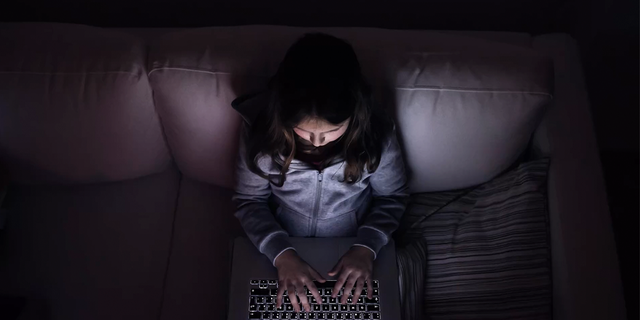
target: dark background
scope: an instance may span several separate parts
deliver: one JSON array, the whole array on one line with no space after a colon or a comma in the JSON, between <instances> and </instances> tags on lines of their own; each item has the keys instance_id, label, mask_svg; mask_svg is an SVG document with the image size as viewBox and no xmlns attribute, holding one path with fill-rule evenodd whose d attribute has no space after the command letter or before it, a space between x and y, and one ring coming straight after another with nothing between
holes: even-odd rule
<instances>
[{"instance_id":1,"label":"dark background","mask_svg":"<svg viewBox=\"0 0 640 320\"><path fill-rule=\"evenodd\" d=\"M638 184L639 110L638 53L639 9L637 0L438 0L399 0L393 1L375 0L275 1L253 0L167 0L161 1L139 0L84 1L78 0L36 0L27 2L14 3L0 11L0 21L43 21L79 23L105 27L194 27L251 24L271 24L301 26L358 26L403 29L512 31L536 34L563 32L571 34L578 42L581 52L605 177L620 259L629 319L638 319L638 257L639 195Z\"/></svg>"}]
</instances>

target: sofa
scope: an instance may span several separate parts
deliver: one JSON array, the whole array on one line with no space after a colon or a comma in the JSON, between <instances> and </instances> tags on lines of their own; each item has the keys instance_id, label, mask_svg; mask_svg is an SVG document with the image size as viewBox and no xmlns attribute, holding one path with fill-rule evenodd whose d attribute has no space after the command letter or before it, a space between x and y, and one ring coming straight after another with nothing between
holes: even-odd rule
<instances>
[{"instance_id":1,"label":"sofa","mask_svg":"<svg viewBox=\"0 0 640 320\"><path fill-rule=\"evenodd\" d=\"M304 28L277 26L249 26L184 29L106 29L80 25L48 23L0 23L0 163L12 180L2 206L7 215L0 245L0 297L19 300L16 316L20 319L225 319L232 238L243 235L231 202L241 117L229 105L240 94L262 91L288 46L305 32L327 32L351 41L379 100L393 110L397 120L414 193L456 189L484 183L512 165L524 152L531 157L549 157L548 206L553 288L553 318L558 319L625 319L625 313L617 256L589 106L576 43L566 34L536 35L506 32L391 30L364 28ZM427 113L406 114L413 93L398 93L399 86L415 85L424 80L424 87L441 93L448 90L447 103L424 98ZM460 107L454 112L435 113L448 103ZM536 115L521 116L532 109ZM477 94L489 90L488 97Z\"/></svg>"}]
</instances>

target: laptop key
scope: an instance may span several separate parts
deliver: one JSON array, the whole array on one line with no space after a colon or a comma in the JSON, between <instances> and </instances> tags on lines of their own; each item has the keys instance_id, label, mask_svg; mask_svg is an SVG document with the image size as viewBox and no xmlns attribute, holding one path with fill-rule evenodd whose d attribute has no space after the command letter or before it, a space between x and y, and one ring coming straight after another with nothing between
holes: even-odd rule
<instances>
[{"instance_id":1,"label":"laptop key","mask_svg":"<svg viewBox=\"0 0 640 320\"><path fill-rule=\"evenodd\" d=\"M357 312L357 306L352 304L353 305L349 305L349 311L355 312L356 310Z\"/></svg>"},{"instance_id":2,"label":"laptop key","mask_svg":"<svg viewBox=\"0 0 640 320\"><path fill-rule=\"evenodd\" d=\"M317 313L317 319L326 319L325 314L323 313Z\"/></svg>"},{"instance_id":3,"label":"laptop key","mask_svg":"<svg viewBox=\"0 0 640 320\"><path fill-rule=\"evenodd\" d=\"M372 295L374 296L378 296L379 294L379 289L373 289Z\"/></svg>"},{"instance_id":4,"label":"laptop key","mask_svg":"<svg viewBox=\"0 0 640 320\"><path fill-rule=\"evenodd\" d=\"M368 311L379 312L380 310L380 306L378 305L368 305L366 306L367 310Z\"/></svg>"},{"instance_id":5,"label":"laptop key","mask_svg":"<svg viewBox=\"0 0 640 320\"><path fill-rule=\"evenodd\" d=\"M251 291L251 295L254 296L269 296L270 294L270 290L268 289L262 289L252 288Z\"/></svg>"},{"instance_id":6,"label":"laptop key","mask_svg":"<svg viewBox=\"0 0 640 320\"><path fill-rule=\"evenodd\" d=\"M335 315L332 313L327 313L326 316L327 319L333 319L331 320L335 319Z\"/></svg>"},{"instance_id":7,"label":"laptop key","mask_svg":"<svg viewBox=\"0 0 640 320\"><path fill-rule=\"evenodd\" d=\"M312 312L311 311L308 315L308 320L309 318L311 320L316 319L316 313Z\"/></svg>"},{"instance_id":8,"label":"laptop key","mask_svg":"<svg viewBox=\"0 0 640 320\"><path fill-rule=\"evenodd\" d=\"M340 311L348 311L348 305L344 304L346 305L340 305Z\"/></svg>"},{"instance_id":9,"label":"laptop key","mask_svg":"<svg viewBox=\"0 0 640 320\"><path fill-rule=\"evenodd\" d=\"M362 313L355 313L354 315L354 319L362 319Z\"/></svg>"},{"instance_id":10,"label":"laptop key","mask_svg":"<svg viewBox=\"0 0 640 320\"><path fill-rule=\"evenodd\" d=\"M285 309L287 311L293 311L293 306L290 304L286 304Z\"/></svg>"},{"instance_id":11,"label":"laptop key","mask_svg":"<svg viewBox=\"0 0 640 320\"><path fill-rule=\"evenodd\" d=\"M353 317L351 313L345 313L345 318L343 319L353 319Z\"/></svg>"},{"instance_id":12,"label":"laptop key","mask_svg":"<svg viewBox=\"0 0 640 320\"><path fill-rule=\"evenodd\" d=\"M289 313L289 318L292 319L298 319L298 314L294 312L293 313Z\"/></svg>"},{"instance_id":13,"label":"laptop key","mask_svg":"<svg viewBox=\"0 0 640 320\"><path fill-rule=\"evenodd\" d=\"M317 304L315 304L312 306L313 310L314 311L321 311L321 306Z\"/></svg>"},{"instance_id":14,"label":"laptop key","mask_svg":"<svg viewBox=\"0 0 640 320\"><path fill-rule=\"evenodd\" d=\"M363 315L363 319L371 319L371 315L368 313L364 313Z\"/></svg>"},{"instance_id":15,"label":"laptop key","mask_svg":"<svg viewBox=\"0 0 640 320\"><path fill-rule=\"evenodd\" d=\"M249 311L257 311L257 305L255 304L250 304L249 309Z\"/></svg>"},{"instance_id":16,"label":"laptop key","mask_svg":"<svg viewBox=\"0 0 640 320\"><path fill-rule=\"evenodd\" d=\"M262 313L258 312L250 312L249 315L249 319L262 319Z\"/></svg>"},{"instance_id":17,"label":"laptop key","mask_svg":"<svg viewBox=\"0 0 640 320\"><path fill-rule=\"evenodd\" d=\"M307 312L302 312L300 313L299 314L299 319L307 319L308 317L308 316Z\"/></svg>"},{"instance_id":18,"label":"laptop key","mask_svg":"<svg viewBox=\"0 0 640 320\"><path fill-rule=\"evenodd\" d=\"M330 311L330 305L326 304L322 305L322 311Z\"/></svg>"},{"instance_id":19,"label":"laptop key","mask_svg":"<svg viewBox=\"0 0 640 320\"><path fill-rule=\"evenodd\" d=\"M331 305L331 311L339 311L339 306L335 304Z\"/></svg>"},{"instance_id":20,"label":"laptop key","mask_svg":"<svg viewBox=\"0 0 640 320\"><path fill-rule=\"evenodd\" d=\"M329 303L337 303L337 298L335 298L329 297Z\"/></svg>"},{"instance_id":21,"label":"laptop key","mask_svg":"<svg viewBox=\"0 0 640 320\"><path fill-rule=\"evenodd\" d=\"M380 316L380 314L376 312L375 312L373 313L372 314L372 319L381 319Z\"/></svg>"},{"instance_id":22,"label":"laptop key","mask_svg":"<svg viewBox=\"0 0 640 320\"><path fill-rule=\"evenodd\" d=\"M378 288L379 286L379 282L378 280L374 280L372 281L373 287L374 288Z\"/></svg>"},{"instance_id":23,"label":"laptop key","mask_svg":"<svg viewBox=\"0 0 640 320\"><path fill-rule=\"evenodd\" d=\"M263 304L259 305L258 306L257 312L258 311L262 311L260 312L265 311L266 311L266 306Z\"/></svg>"},{"instance_id":24,"label":"laptop key","mask_svg":"<svg viewBox=\"0 0 640 320\"><path fill-rule=\"evenodd\" d=\"M366 311L366 306L364 305L358 305L358 311Z\"/></svg>"},{"instance_id":25,"label":"laptop key","mask_svg":"<svg viewBox=\"0 0 640 320\"><path fill-rule=\"evenodd\" d=\"M272 312L271 315L271 319L280 319L281 317L280 318L280 313L278 312Z\"/></svg>"},{"instance_id":26,"label":"laptop key","mask_svg":"<svg viewBox=\"0 0 640 320\"><path fill-rule=\"evenodd\" d=\"M364 298L364 302L368 304L377 304L379 303L379 299L376 295L376 297L373 297L373 299Z\"/></svg>"}]
</instances>

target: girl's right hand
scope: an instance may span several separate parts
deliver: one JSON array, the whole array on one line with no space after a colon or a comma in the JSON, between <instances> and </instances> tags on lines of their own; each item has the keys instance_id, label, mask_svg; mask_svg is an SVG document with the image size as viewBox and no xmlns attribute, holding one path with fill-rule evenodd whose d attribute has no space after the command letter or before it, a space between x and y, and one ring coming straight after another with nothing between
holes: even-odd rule
<instances>
[{"instance_id":1,"label":"girl's right hand","mask_svg":"<svg viewBox=\"0 0 640 320\"><path fill-rule=\"evenodd\" d=\"M276 302L278 309L282 304L282 299L285 289L296 313L301 311L296 299L296 292L301 294L297 296L303 307L307 312L312 311L306 294L306 289L309 289L311 293L319 305L321 302L321 298L313 281L315 280L321 283L326 281L320 274L297 255L296 251L292 250L286 250L277 257L274 263L278 271L279 281Z\"/></svg>"}]
</instances>

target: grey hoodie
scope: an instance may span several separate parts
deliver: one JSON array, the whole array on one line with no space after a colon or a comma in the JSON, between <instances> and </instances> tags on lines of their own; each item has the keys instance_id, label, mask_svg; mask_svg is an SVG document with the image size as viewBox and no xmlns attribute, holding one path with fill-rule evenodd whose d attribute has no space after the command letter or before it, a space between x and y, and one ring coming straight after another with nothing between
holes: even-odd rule
<instances>
[{"instance_id":1,"label":"grey hoodie","mask_svg":"<svg viewBox=\"0 0 640 320\"><path fill-rule=\"evenodd\" d=\"M277 187L262 177L249 170L245 163L246 151L243 134L240 144L237 166L237 182L233 199L237 207L236 216L254 245L273 262L284 251L292 248L288 237L357 237L355 245L369 248L376 255L397 228L401 217L405 210L408 197L406 177L403 159L394 128L393 132L385 142L379 166L373 174L364 170L361 180L351 185L344 182L344 159L338 157L320 171L311 165L296 159L293 160L286 174L286 181L282 187ZM246 125L250 126L257 114L266 105L266 95L244 96L235 100L232 105L243 117ZM258 167L266 174L279 174L284 157L272 161L269 156L264 155L258 158Z\"/></svg>"}]
</instances>

